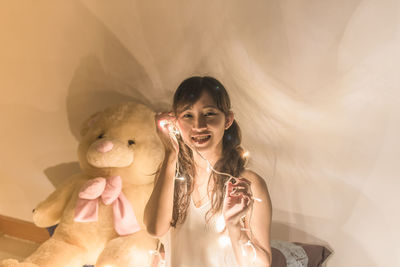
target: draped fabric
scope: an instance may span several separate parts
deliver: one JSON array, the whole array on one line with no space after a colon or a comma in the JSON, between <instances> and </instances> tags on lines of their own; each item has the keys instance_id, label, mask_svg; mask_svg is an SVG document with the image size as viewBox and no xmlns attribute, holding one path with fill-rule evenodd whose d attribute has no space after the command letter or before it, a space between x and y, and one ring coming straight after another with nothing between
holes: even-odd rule
<instances>
[{"instance_id":1,"label":"draped fabric","mask_svg":"<svg viewBox=\"0 0 400 267\"><path fill-rule=\"evenodd\" d=\"M0 102L0 119L2 123L1 188L0 203L18 203L19 209L5 204L0 206L2 214L29 219L32 205L50 193L59 182L60 172L71 172L77 165L57 166L76 160L75 149L81 122L91 114L107 105L131 99L140 99L158 111L170 108L173 92L181 81L191 75L210 75L220 79L230 93L236 118L242 128L245 148L250 152L250 167L264 177L268 185L274 208L272 235L274 239L327 244L334 252L327 266L362 266L371 267L399 265L400 214L396 213L399 198L400 104L399 0L393 0L298 0L202 0L131 0L109 1L79 0L57 2L45 0L34 3L8 0L1 3L0 25L1 31L0 68L2 95Z\"/></svg>"}]
</instances>

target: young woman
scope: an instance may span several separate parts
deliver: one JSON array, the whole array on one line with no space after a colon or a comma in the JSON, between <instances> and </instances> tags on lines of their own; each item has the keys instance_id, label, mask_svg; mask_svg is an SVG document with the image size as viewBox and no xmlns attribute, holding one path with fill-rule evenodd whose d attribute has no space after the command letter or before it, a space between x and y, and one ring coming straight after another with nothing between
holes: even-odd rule
<instances>
[{"instance_id":1,"label":"young woman","mask_svg":"<svg viewBox=\"0 0 400 267\"><path fill-rule=\"evenodd\" d=\"M156 121L159 135L165 147L165 157L157 175L153 191L145 209L144 220L149 233L158 237L164 237L167 266L177 267L242 266L270 266L271 260L270 237L271 203L265 181L254 172L245 168L246 159L243 155L244 151L241 145L241 134L230 105L230 99L223 85L217 80L211 77L191 77L181 83L174 95L173 112L157 114ZM180 132L176 137L169 132L175 126Z\"/></svg>"}]
</instances>

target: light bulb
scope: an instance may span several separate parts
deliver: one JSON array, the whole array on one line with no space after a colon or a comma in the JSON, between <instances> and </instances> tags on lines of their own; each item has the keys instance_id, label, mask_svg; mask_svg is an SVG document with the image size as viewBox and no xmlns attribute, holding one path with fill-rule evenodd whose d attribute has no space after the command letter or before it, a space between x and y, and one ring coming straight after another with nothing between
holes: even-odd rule
<instances>
[{"instance_id":1,"label":"light bulb","mask_svg":"<svg viewBox=\"0 0 400 267\"><path fill-rule=\"evenodd\" d=\"M219 215L221 216L217 217L215 225L215 228L218 233L222 233L224 230L226 225L225 222L223 215Z\"/></svg>"},{"instance_id":2,"label":"light bulb","mask_svg":"<svg viewBox=\"0 0 400 267\"><path fill-rule=\"evenodd\" d=\"M224 248L225 247L231 244L231 241L229 237L225 235L221 235L218 239L218 242L220 246Z\"/></svg>"},{"instance_id":3,"label":"light bulb","mask_svg":"<svg viewBox=\"0 0 400 267\"><path fill-rule=\"evenodd\" d=\"M207 170L206 168L207 173L210 173L211 171L211 166L210 162L207 161Z\"/></svg>"},{"instance_id":4,"label":"light bulb","mask_svg":"<svg viewBox=\"0 0 400 267\"><path fill-rule=\"evenodd\" d=\"M163 120L159 121L160 128L161 126L163 128L167 123L168 125L168 121L166 120Z\"/></svg>"}]
</instances>

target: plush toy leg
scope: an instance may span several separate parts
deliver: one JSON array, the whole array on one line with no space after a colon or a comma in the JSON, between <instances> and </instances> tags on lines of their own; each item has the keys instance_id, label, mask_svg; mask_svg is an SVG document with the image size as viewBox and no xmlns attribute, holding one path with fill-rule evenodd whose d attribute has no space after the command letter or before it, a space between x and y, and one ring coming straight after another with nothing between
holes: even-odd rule
<instances>
[{"instance_id":1,"label":"plush toy leg","mask_svg":"<svg viewBox=\"0 0 400 267\"><path fill-rule=\"evenodd\" d=\"M60 240L56 240L51 238L45 242L32 254L22 262L20 263L14 260L4 260L0 266L9 267L31 267L35 266L46 267L82 267L84 259L85 254L83 249L72 245Z\"/></svg>"},{"instance_id":2,"label":"plush toy leg","mask_svg":"<svg viewBox=\"0 0 400 267\"><path fill-rule=\"evenodd\" d=\"M126 236L122 236L114 239L109 242L103 251L100 255L95 266L98 267L105 267L107 266L120 267L133 266L144 267L151 266L152 262L151 261L152 259L150 251L156 249L157 245L157 240L151 237L143 230L134 234Z\"/></svg>"}]
</instances>

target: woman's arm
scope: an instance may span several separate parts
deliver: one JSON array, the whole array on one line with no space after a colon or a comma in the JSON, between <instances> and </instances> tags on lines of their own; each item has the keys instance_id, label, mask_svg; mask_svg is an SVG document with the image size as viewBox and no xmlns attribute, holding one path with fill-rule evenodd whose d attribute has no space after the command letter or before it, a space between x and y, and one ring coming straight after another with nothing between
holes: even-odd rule
<instances>
[{"instance_id":1,"label":"woman's arm","mask_svg":"<svg viewBox=\"0 0 400 267\"><path fill-rule=\"evenodd\" d=\"M174 190L174 179L176 160L176 156L172 153L166 152L165 157L159 172L156 177L153 191L145 208L144 213L144 223L146 226L148 233L154 236L160 237L164 235L169 229L172 218Z\"/></svg>"},{"instance_id":2,"label":"woman's arm","mask_svg":"<svg viewBox=\"0 0 400 267\"><path fill-rule=\"evenodd\" d=\"M163 120L169 120L170 116L166 113L158 114L155 119L156 121L158 134L165 147L165 157L158 173L156 176L153 191L146 205L144 212L144 223L146 226L148 233L154 236L159 237L163 236L169 230L172 217L174 193L174 182L176 162L178 150L177 144L172 144L169 135L167 125L160 126L159 122Z\"/></svg>"},{"instance_id":3,"label":"woman's arm","mask_svg":"<svg viewBox=\"0 0 400 267\"><path fill-rule=\"evenodd\" d=\"M236 209L236 216L228 216L226 224L228 230L235 256L239 266L271 266L270 231L272 212L271 202L266 184L264 180L254 172L246 170L242 175L247 179L240 179L236 185L230 185L231 189L235 187L239 188L232 194L241 197L241 201L242 205L233 206L225 208L225 214L234 214L230 211ZM241 230L242 226L239 219L245 215L245 228L251 229L251 232ZM261 200L261 202L250 200L251 196ZM244 256L242 249L246 252ZM226 196L225 200L230 197ZM228 185L228 193L229 191L229 183ZM251 245L247 242L251 241ZM251 191L247 189L250 187Z\"/></svg>"}]
</instances>

